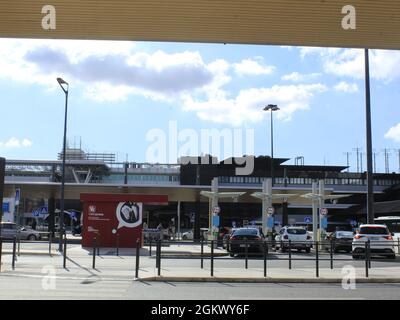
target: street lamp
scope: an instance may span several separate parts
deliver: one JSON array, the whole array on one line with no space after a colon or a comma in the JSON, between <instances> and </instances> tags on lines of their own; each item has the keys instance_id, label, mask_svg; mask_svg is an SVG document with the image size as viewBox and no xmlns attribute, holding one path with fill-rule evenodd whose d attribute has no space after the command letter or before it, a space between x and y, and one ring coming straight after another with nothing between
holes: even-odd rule
<instances>
[{"instance_id":1,"label":"street lamp","mask_svg":"<svg viewBox=\"0 0 400 320\"><path fill-rule=\"evenodd\" d=\"M62 239L65 232L64 223L64 212L65 208L64 203L65 176L65 169L66 147L67 122L68 99L69 84L61 78L57 78L57 81L65 94L65 108L64 129L63 142L62 165L62 171L61 190L60 209L59 230L60 228L59 235L59 252L63 251L62 244Z\"/></svg>"},{"instance_id":2,"label":"street lamp","mask_svg":"<svg viewBox=\"0 0 400 320\"><path fill-rule=\"evenodd\" d=\"M276 105L272 104L268 104L270 105L265 106L263 110L265 111L269 111L270 109L271 114L271 118L270 116L271 122L271 173L272 187L274 184L274 170L273 161L274 157L273 152L273 117L272 112L280 110L280 108Z\"/></svg>"}]
</instances>

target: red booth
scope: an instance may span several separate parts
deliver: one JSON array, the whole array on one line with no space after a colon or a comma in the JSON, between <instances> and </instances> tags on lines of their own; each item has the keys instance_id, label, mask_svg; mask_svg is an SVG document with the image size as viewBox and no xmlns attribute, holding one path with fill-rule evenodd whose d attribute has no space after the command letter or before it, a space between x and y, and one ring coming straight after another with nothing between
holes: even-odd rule
<instances>
[{"instance_id":1,"label":"red booth","mask_svg":"<svg viewBox=\"0 0 400 320\"><path fill-rule=\"evenodd\" d=\"M98 246L103 247L116 247L118 241L121 248L126 247L131 248L136 246L136 241L142 237L143 209L144 204L163 205L168 204L168 195L162 195L121 194L100 194L87 193L81 194L80 199L83 204L83 216L82 247L91 247L93 244L93 240L96 236Z\"/></svg>"}]
</instances>

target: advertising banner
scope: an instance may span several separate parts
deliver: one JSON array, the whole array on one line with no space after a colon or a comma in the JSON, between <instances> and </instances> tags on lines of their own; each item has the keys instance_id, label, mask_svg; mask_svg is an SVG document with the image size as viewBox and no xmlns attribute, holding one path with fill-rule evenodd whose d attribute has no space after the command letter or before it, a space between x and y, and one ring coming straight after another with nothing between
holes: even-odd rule
<instances>
[{"instance_id":1,"label":"advertising banner","mask_svg":"<svg viewBox=\"0 0 400 320\"><path fill-rule=\"evenodd\" d=\"M136 247L136 243L137 239L142 240L143 207L145 203L164 204L168 203L168 196L148 195L141 195L81 194L81 200L83 203L83 220L82 243L82 247L91 247L93 244L93 239L97 238L98 245L102 247L116 247L118 241L120 247Z\"/></svg>"}]
</instances>

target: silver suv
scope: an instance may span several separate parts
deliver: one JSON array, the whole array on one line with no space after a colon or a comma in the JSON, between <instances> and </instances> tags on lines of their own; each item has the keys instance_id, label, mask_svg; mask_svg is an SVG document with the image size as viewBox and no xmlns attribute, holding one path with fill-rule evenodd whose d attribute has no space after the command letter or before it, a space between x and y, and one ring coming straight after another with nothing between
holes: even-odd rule
<instances>
[{"instance_id":1,"label":"silver suv","mask_svg":"<svg viewBox=\"0 0 400 320\"><path fill-rule=\"evenodd\" d=\"M20 237L20 239L33 241L35 240L39 240L41 237L40 233L37 231L27 227L18 227L15 223L7 222L1 222L0 226L1 230L1 237L4 239L12 239L15 237Z\"/></svg>"}]
</instances>

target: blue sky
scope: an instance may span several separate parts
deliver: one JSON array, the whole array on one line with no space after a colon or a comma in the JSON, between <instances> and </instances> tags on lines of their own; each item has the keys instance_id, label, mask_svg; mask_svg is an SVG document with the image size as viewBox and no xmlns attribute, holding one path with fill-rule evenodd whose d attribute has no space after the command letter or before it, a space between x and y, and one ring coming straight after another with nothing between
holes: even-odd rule
<instances>
[{"instance_id":1,"label":"blue sky","mask_svg":"<svg viewBox=\"0 0 400 320\"><path fill-rule=\"evenodd\" d=\"M63 128L64 96L55 79L60 76L70 83L70 94L68 124L68 138L71 146L78 145L81 136L83 149L92 152L112 152L117 154L119 160L148 161L147 152L152 142L147 138L152 129L161 129L167 136L171 121L177 125L178 132L187 129L200 134L202 129L231 130L254 130L254 151L256 155L270 154L269 115L261 110L263 106L270 103L277 104L282 109L274 114L274 153L276 157L304 156L306 164L346 165L345 151L353 152L350 159L353 170L356 164L355 147L365 148L365 107L363 50L265 46L171 43L0 39L0 87L2 115L2 129L0 133L0 155L10 159L54 159L61 149ZM371 74L373 134L373 146L377 153L377 167L380 172L384 170L383 148L390 148L390 171L398 171L398 158L396 149L400 148L400 52L372 50L371 55ZM184 142L177 141L178 150Z\"/></svg>"}]
</instances>

